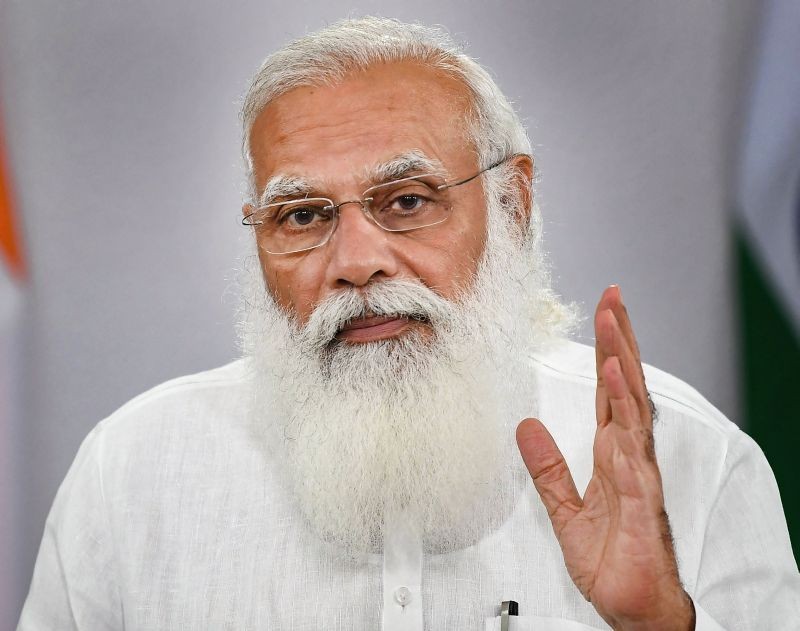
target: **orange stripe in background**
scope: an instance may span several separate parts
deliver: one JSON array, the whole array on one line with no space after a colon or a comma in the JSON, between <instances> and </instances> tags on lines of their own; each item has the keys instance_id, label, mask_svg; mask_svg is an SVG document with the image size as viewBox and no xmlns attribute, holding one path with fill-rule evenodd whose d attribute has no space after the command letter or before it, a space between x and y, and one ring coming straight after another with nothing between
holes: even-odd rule
<instances>
[{"instance_id":1,"label":"orange stripe in background","mask_svg":"<svg viewBox=\"0 0 800 631\"><path fill-rule=\"evenodd\" d=\"M19 228L15 216L12 201L12 192L10 184L10 173L7 160L2 125L2 120L0 120L0 255L4 258L12 276L20 280L26 277L26 268Z\"/></svg>"}]
</instances>

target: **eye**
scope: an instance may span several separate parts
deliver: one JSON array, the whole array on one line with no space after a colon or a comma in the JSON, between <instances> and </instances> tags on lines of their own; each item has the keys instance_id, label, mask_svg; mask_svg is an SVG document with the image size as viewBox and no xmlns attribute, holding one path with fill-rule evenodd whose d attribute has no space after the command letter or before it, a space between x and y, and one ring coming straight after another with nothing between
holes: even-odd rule
<instances>
[{"instance_id":1,"label":"eye","mask_svg":"<svg viewBox=\"0 0 800 631\"><path fill-rule=\"evenodd\" d=\"M301 208L291 212L286 215L285 219L298 225L303 226L310 224L314 219L317 213L313 209L307 208Z\"/></svg>"},{"instance_id":2,"label":"eye","mask_svg":"<svg viewBox=\"0 0 800 631\"><path fill-rule=\"evenodd\" d=\"M281 209L276 218L278 225L283 228L290 229L302 229L311 228L329 220L332 218L332 208L324 203L319 205L311 203L298 203L287 204Z\"/></svg>"},{"instance_id":3,"label":"eye","mask_svg":"<svg viewBox=\"0 0 800 631\"><path fill-rule=\"evenodd\" d=\"M364 192L364 196L368 199L377 221L384 222L384 227L391 230L408 229L409 222L426 221L425 217L436 211L442 204L442 195L428 181L416 176L376 186Z\"/></svg>"},{"instance_id":4,"label":"eye","mask_svg":"<svg viewBox=\"0 0 800 631\"><path fill-rule=\"evenodd\" d=\"M388 204L383 208L385 212L397 214L414 214L424 209L431 201L422 195L417 194L405 193L397 196L391 199Z\"/></svg>"},{"instance_id":5,"label":"eye","mask_svg":"<svg viewBox=\"0 0 800 631\"><path fill-rule=\"evenodd\" d=\"M407 211L416 210L424 204L425 200L419 195L407 194L399 196L395 199L392 205L403 211Z\"/></svg>"}]
</instances>

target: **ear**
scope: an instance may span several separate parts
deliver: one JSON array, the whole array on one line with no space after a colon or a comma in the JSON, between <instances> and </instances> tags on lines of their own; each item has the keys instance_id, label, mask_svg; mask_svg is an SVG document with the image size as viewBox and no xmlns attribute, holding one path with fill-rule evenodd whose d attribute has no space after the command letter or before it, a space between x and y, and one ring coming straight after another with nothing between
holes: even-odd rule
<instances>
[{"instance_id":1,"label":"ear","mask_svg":"<svg viewBox=\"0 0 800 631\"><path fill-rule=\"evenodd\" d=\"M529 224L533 203L533 192L532 188L534 172L534 161L533 157L525 154L518 154L511 159L510 165L514 172L514 184L517 189L518 198L521 202L517 211L516 221L521 231L525 231Z\"/></svg>"},{"instance_id":2,"label":"ear","mask_svg":"<svg viewBox=\"0 0 800 631\"><path fill-rule=\"evenodd\" d=\"M242 216L245 217L252 213L255 209L254 206L248 203L245 203L242 207Z\"/></svg>"}]
</instances>

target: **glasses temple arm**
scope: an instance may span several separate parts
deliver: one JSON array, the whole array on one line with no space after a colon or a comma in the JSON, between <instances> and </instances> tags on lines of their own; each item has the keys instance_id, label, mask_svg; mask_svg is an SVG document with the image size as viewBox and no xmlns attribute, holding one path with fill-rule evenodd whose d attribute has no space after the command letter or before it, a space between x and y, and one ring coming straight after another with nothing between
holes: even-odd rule
<instances>
[{"instance_id":1,"label":"glasses temple arm","mask_svg":"<svg viewBox=\"0 0 800 631\"><path fill-rule=\"evenodd\" d=\"M442 184L436 187L436 190L442 190L467 183L475 179L485 172L493 169L511 159L524 154L516 153L503 158L488 166L469 177L455 182Z\"/></svg>"}]
</instances>

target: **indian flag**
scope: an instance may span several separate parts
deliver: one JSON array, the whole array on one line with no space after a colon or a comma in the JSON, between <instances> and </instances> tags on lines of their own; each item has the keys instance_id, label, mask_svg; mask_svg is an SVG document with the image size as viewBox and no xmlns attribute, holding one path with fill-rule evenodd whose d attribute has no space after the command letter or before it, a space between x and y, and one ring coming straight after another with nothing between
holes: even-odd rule
<instances>
[{"instance_id":1,"label":"indian flag","mask_svg":"<svg viewBox=\"0 0 800 631\"><path fill-rule=\"evenodd\" d=\"M19 395L21 350L19 346L25 278L25 269L18 225L14 213L1 119L0 120L0 569L0 612L14 612L18 606L19 576L15 554L17 537L16 526L15 494L19 486L15 480L15 451L12 447L18 439L20 418Z\"/></svg>"},{"instance_id":2,"label":"indian flag","mask_svg":"<svg viewBox=\"0 0 800 631\"><path fill-rule=\"evenodd\" d=\"M768 0L764 5L764 12L741 155L736 206L736 250L742 344L742 376L745 428L761 446L772 466L779 484L796 558L800 561L800 479L797 465L800 442L800 3L795 0Z\"/></svg>"}]
</instances>

